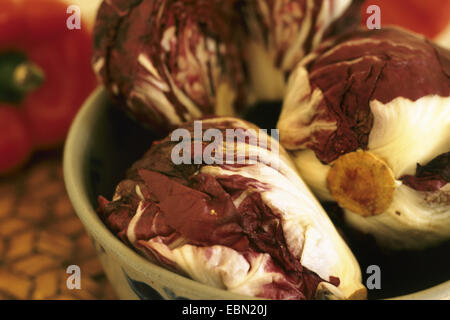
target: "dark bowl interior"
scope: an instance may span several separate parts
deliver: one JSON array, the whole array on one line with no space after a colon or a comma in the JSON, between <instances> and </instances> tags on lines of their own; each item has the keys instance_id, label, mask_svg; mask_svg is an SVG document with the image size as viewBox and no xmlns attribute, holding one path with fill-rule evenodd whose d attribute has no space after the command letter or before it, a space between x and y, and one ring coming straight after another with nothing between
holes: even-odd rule
<instances>
[{"instance_id":1,"label":"dark bowl interior","mask_svg":"<svg viewBox=\"0 0 450 320\"><path fill-rule=\"evenodd\" d=\"M368 266L373 265L379 266L381 270L381 290L369 290L369 299L391 298L404 295L427 289L450 280L450 241L437 247L421 251L410 251L390 252L384 251L377 247L371 238L357 233L345 227L335 206L330 204L324 204L336 226L340 229L360 264L365 284L368 276L366 272ZM111 199L116 185L124 178L126 170L148 150L156 137L152 132L144 128L128 117L118 108L110 105L96 127L95 132L95 139L91 140L87 150L90 157L87 164L88 172L86 179L86 185L92 205L97 208L97 196L102 195ZM246 119L266 129L275 128L281 107L280 103L273 102L259 104L251 109L246 115Z\"/></svg>"}]
</instances>

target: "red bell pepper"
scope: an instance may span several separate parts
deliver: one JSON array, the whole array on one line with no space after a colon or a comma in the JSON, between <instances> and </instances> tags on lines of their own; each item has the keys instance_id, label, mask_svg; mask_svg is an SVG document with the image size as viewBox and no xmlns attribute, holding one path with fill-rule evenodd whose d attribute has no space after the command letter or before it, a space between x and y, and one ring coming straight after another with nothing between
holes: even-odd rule
<instances>
[{"instance_id":1,"label":"red bell pepper","mask_svg":"<svg viewBox=\"0 0 450 320\"><path fill-rule=\"evenodd\" d=\"M10 171L24 163L33 150L52 147L62 143L74 116L84 100L95 87L97 82L89 64L92 53L92 42L91 33L84 25L79 29L68 30L66 22L70 16L67 12L67 5L57 0L0 0L0 174Z\"/></svg>"},{"instance_id":2,"label":"red bell pepper","mask_svg":"<svg viewBox=\"0 0 450 320\"><path fill-rule=\"evenodd\" d=\"M370 14L367 14L367 7L371 5L379 5L381 13L381 23L382 27L389 25L396 25L424 35L429 38L433 39L446 29L450 22L450 0L367 0L362 8L363 25L365 25Z\"/></svg>"}]
</instances>

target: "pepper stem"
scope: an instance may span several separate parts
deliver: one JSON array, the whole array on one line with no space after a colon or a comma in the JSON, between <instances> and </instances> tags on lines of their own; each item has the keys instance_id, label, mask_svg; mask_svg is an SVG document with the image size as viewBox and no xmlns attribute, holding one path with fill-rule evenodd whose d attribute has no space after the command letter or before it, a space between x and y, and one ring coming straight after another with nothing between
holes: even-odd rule
<instances>
[{"instance_id":1,"label":"pepper stem","mask_svg":"<svg viewBox=\"0 0 450 320\"><path fill-rule=\"evenodd\" d=\"M44 71L36 65L29 61L25 55L19 52L6 52L0 54L0 102L4 102L18 105L25 99L26 95L39 88L45 79Z\"/></svg>"},{"instance_id":2,"label":"pepper stem","mask_svg":"<svg viewBox=\"0 0 450 320\"><path fill-rule=\"evenodd\" d=\"M33 91L40 87L44 80L44 74L43 70L33 63L26 62L21 64L16 67L13 73L13 77L14 85L21 89L24 93L28 93Z\"/></svg>"}]
</instances>

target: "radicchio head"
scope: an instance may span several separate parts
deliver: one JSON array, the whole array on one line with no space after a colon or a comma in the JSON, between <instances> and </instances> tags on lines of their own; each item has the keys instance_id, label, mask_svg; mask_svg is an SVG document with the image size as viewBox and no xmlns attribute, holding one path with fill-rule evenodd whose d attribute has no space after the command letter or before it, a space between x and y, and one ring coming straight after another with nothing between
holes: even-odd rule
<instances>
[{"instance_id":1,"label":"radicchio head","mask_svg":"<svg viewBox=\"0 0 450 320\"><path fill-rule=\"evenodd\" d=\"M111 230L121 239L132 246L152 261L195 280L215 287L250 296L275 299L352 298L365 298L365 289L361 283L361 275L358 263L334 227L326 214L302 181L284 149L278 146L278 142L261 132L248 131L247 138L232 143L224 138L223 145L235 155L244 150L257 151L258 157L246 163L206 164L205 158L201 163L194 161L198 152L195 146L187 150L193 162L176 165L173 161L173 150L178 144L169 137L154 144L141 160L135 163L129 171L126 179L119 184L112 202L100 197L100 213ZM202 134L213 127L226 135L228 129L247 131L256 127L247 122L234 118L212 118L202 121ZM194 123L183 126L192 134L193 142L200 142L202 155L210 144L195 135Z\"/></svg>"},{"instance_id":2,"label":"radicchio head","mask_svg":"<svg viewBox=\"0 0 450 320\"><path fill-rule=\"evenodd\" d=\"M394 248L422 248L450 238L449 168L450 134L450 52L418 36L399 29L387 29L373 31L363 30L348 33L325 42L314 52L302 60L292 74L278 126L282 145L295 153L295 160L302 176L321 199L337 201L345 210L345 219L356 228L374 235L381 244Z\"/></svg>"},{"instance_id":3,"label":"radicchio head","mask_svg":"<svg viewBox=\"0 0 450 320\"><path fill-rule=\"evenodd\" d=\"M99 10L96 24L93 66L112 96L136 118L156 131L165 133L184 122L199 118L205 115L237 115L246 106L258 100L281 100L284 92L286 76L300 58L318 44L327 28L350 7L351 0L150 0L105 0Z\"/></svg>"}]
</instances>

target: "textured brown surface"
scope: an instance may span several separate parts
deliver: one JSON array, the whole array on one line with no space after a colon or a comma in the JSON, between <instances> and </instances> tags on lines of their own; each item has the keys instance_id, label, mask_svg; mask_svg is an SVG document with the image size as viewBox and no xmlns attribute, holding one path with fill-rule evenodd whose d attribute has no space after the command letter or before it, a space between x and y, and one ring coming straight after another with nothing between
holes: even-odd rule
<instances>
[{"instance_id":1,"label":"textured brown surface","mask_svg":"<svg viewBox=\"0 0 450 320\"><path fill-rule=\"evenodd\" d=\"M41 155L35 158L31 164L20 172L5 178L0 178L0 300L5 299L116 299L115 295L105 276L92 244L81 223L75 214L66 193L62 175L61 152L53 154ZM81 270L81 290L69 290L66 286L67 275L66 268L70 265L79 265Z\"/></svg>"}]
</instances>

